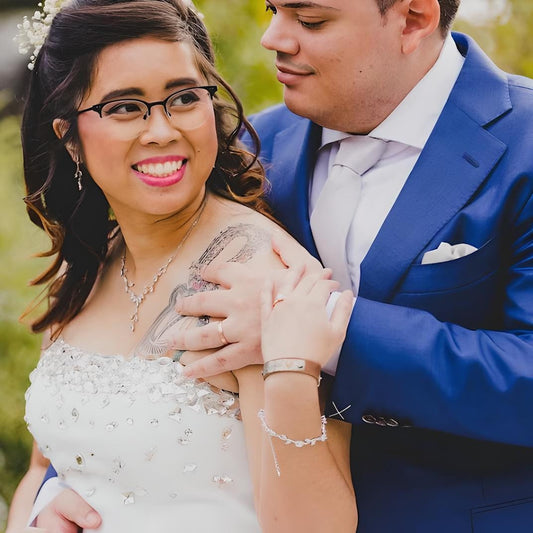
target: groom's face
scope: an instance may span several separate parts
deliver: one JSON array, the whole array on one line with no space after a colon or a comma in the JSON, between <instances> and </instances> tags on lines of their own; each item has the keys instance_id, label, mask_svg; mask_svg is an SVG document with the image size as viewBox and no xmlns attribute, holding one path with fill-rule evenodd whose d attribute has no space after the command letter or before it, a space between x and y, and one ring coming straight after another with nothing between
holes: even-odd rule
<instances>
[{"instance_id":1,"label":"groom's face","mask_svg":"<svg viewBox=\"0 0 533 533\"><path fill-rule=\"evenodd\" d=\"M396 2L383 17L380 12L375 0L322 0L308 1L286 0L266 0L266 7L272 14L271 22L262 39L263 46L276 52L277 78L284 86L284 96L286 104L293 112L306 117L323 126L342 131L363 133L372 129L383 119L383 110L394 97L396 77L400 74L402 19L399 7L404 2Z\"/></svg>"}]
</instances>

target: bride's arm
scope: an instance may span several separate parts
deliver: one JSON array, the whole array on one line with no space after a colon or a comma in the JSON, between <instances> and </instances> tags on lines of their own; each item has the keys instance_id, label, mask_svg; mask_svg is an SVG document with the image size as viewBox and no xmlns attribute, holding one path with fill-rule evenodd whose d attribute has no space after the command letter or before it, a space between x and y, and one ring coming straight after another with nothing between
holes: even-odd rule
<instances>
[{"instance_id":1,"label":"bride's arm","mask_svg":"<svg viewBox=\"0 0 533 533\"><path fill-rule=\"evenodd\" d=\"M266 425L278 435L285 435L294 442L321 436L321 413L317 383L315 377L295 372L281 372L269 375L264 383L258 366L235 371L239 382L242 415L245 427L250 465L254 482L256 506L261 526L265 533L303 531L307 533L329 531L354 533L357 523L355 497L350 477L349 456L350 425L330 420L327 426L327 440L299 447L267 435L257 414L260 408L264 408ZM281 291L285 296L285 300L271 308L274 296L270 287L263 295L262 330L262 348L265 361L279 358L300 357L323 365L343 340L346 326L351 309L351 294L345 293L339 300L330 321L324 309L333 283L312 275L286 286Z\"/></svg>"},{"instance_id":2,"label":"bride's arm","mask_svg":"<svg viewBox=\"0 0 533 533\"><path fill-rule=\"evenodd\" d=\"M29 519L35 497L40 486L49 463L47 459L41 454L35 442L34 442L28 470L20 482L14 494L9 511L8 522L6 533L19 533L24 531Z\"/></svg>"}]
</instances>

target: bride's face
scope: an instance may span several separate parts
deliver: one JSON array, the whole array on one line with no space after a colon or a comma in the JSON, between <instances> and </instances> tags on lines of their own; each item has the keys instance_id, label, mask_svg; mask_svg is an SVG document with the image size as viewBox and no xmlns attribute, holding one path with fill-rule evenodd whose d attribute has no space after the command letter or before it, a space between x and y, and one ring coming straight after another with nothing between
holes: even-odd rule
<instances>
[{"instance_id":1,"label":"bride's face","mask_svg":"<svg viewBox=\"0 0 533 533\"><path fill-rule=\"evenodd\" d=\"M117 217L135 214L151 217L168 216L179 211L196 208L216 159L218 145L214 112L210 94L206 89L188 90L194 87L207 85L197 66L191 46L187 43L166 41L148 37L123 42L104 49L99 56L93 75L91 87L80 106L80 110L111 101L125 99L138 99L149 103L160 102L182 89L187 89L169 100L166 108L162 105L151 106L147 115L145 107L137 102L114 103L103 107L102 112L91 110L78 115L78 127L82 152L81 157L92 177L105 194Z\"/></svg>"}]
</instances>

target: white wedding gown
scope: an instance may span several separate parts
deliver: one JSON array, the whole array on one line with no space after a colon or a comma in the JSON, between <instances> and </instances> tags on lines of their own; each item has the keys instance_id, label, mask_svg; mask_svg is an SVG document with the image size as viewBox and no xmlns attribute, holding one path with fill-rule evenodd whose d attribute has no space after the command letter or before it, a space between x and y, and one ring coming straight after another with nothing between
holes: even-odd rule
<instances>
[{"instance_id":1,"label":"white wedding gown","mask_svg":"<svg viewBox=\"0 0 533 533\"><path fill-rule=\"evenodd\" d=\"M253 505L253 492L247 459L242 422L239 417L238 398L232 394L184 377L181 372L182 366L168 358L149 360L138 358L126 359L121 356L104 356L85 352L58 340L44 352L37 367L30 376L31 385L27 392L26 421L43 454L50 459L60 477L101 514L104 522L98 531L108 533L213 533L254 533L260 531Z\"/></svg>"}]
</instances>

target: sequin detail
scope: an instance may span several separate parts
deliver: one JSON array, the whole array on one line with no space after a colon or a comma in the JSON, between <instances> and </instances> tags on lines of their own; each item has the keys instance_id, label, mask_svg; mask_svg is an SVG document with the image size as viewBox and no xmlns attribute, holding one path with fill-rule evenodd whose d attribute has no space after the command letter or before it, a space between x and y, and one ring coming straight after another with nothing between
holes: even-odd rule
<instances>
[{"instance_id":1,"label":"sequin detail","mask_svg":"<svg viewBox=\"0 0 533 533\"><path fill-rule=\"evenodd\" d=\"M36 368L30 376L30 382L37 371L49 390L55 395L58 408L62 406L64 401L60 391L69 390L83 393L83 402L89 401L91 394L103 395L99 400L101 409L105 409L110 403L109 395L123 397L126 402L133 406L136 394L145 393L154 402L165 400L174 402L198 412L203 411L208 414L240 419L239 403L234 394L213 387L205 382L184 377L182 365L174 363L168 356L150 360L137 357L128 360L119 355L109 356L88 353L59 340L44 352ZM180 410L175 407L168 415L179 423L180 419ZM75 407L71 412L71 420L75 423L80 415ZM117 427L118 421L110 421L106 428L111 431ZM155 428L159 422L155 419L148 422ZM60 429L66 427L65 422L61 420Z\"/></svg>"},{"instance_id":2,"label":"sequin detail","mask_svg":"<svg viewBox=\"0 0 533 533\"><path fill-rule=\"evenodd\" d=\"M217 475L213 477L212 481L217 485L220 487L227 485L233 482L232 478L226 475Z\"/></svg>"}]
</instances>

